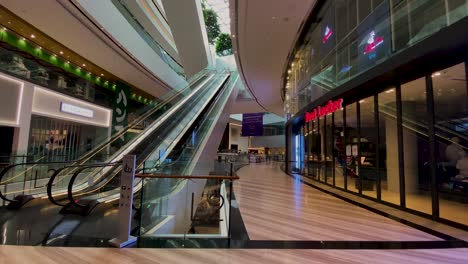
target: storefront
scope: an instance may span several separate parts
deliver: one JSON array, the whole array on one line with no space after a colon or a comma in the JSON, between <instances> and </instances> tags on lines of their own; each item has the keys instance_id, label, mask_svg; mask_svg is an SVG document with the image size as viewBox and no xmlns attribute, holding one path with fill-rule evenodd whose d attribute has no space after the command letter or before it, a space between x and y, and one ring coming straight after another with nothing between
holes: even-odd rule
<instances>
[{"instance_id":1,"label":"storefront","mask_svg":"<svg viewBox=\"0 0 468 264\"><path fill-rule=\"evenodd\" d=\"M2 145L2 162L48 161L71 160L76 158L111 135L112 109L104 107L53 91L5 74L0 73L0 86L2 90L2 96L0 96L0 121L1 131L5 137Z\"/></svg>"},{"instance_id":2,"label":"storefront","mask_svg":"<svg viewBox=\"0 0 468 264\"><path fill-rule=\"evenodd\" d=\"M320 23L311 23L298 44L291 62L286 81L285 107L290 116L287 126L287 167L290 173L298 173L345 191L464 228L468 228L468 115L467 53L468 41L466 35L468 5L466 1L375 1L368 1L340 1L326 1L316 13L323 18Z\"/></svg>"}]
</instances>

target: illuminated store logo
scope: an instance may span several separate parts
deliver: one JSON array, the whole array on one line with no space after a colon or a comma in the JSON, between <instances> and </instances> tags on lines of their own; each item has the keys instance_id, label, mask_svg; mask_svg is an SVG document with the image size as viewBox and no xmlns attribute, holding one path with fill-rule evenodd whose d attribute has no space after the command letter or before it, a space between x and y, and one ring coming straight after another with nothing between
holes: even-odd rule
<instances>
[{"instance_id":1,"label":"illuminated store logo","mask_svg":"<svg viewBox=\"0 0 468 264\"><path fill-rule=\"evenodd\" d=\"M374 36L376 35L375 31L371 31L367 40L367 44L365 48L364 54L367 55L375 51L377 47L383 43L384 42L383 37L384 36L376 37ZM375 57L376 56L371 57L371 56L368 57L371 59Z\"/></svg>"},{"instance_id":2,"label":"illuminated store logo","mask_svg":"<svg viewBox=\"0 0 468 264\"><path fill-rule=\"evenodd\" d=\"M60 107L60 111L62 112L71 114L85 117L89 118L93 118L94 116L94 111L86 108L81 107L67 103L61 102Z\"/></svg>"},{"instance_id":3,"label":"illuminated store logo","mask_svg":"<svg viewBox=\"0 0 468 264\"><path fill-rule=\"evenodd\" d=\"M335 101L329 101L328 104L322 107L318 107L314 109L310 112L306 112L305 115L305 121L306 123L312 121L316 119L332 113L342 108L343 99L339 99Z\"/></svg>"},{"instance_id":4,"label":"illuminated store logo","mask_svg":"<svg viewBox=\"0 0 468 264\"><path fill-rule=\"evenodd\" d=\"M323 39L322 38L323 43L326 43L333 33L333 31L327 26L326 26L324 34Z\"/></svg>"}]
</instances>

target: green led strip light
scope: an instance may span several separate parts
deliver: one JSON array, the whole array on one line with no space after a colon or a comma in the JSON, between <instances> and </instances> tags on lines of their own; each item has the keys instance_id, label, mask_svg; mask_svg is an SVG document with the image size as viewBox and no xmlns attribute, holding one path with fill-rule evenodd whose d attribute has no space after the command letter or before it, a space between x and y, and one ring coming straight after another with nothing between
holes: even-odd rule
<instances>
[{"instance_id":1,"label":"green led strip light","mask_svg":"<svg viewBox=\"0 0 468 264\"><path fill-rule=\"evenodd\" d=\"M115 91L117 84L110 84L108 80L105 80L99 76L95 76L89 72L87 72L80 67L72 64L65 60L55 54L48 52L37 45L33 44L24 38L20 37L13 33L11 33L5 28L0 28L0 41L4 42L18 49L46 62L51 64L79 77L87 80L99 86L110 90ZM149 100L141 96L137 96L134 92L135 96L132 96L132 100L145 104L150 104L154 102Z\"/></svg>"}]
</instances>

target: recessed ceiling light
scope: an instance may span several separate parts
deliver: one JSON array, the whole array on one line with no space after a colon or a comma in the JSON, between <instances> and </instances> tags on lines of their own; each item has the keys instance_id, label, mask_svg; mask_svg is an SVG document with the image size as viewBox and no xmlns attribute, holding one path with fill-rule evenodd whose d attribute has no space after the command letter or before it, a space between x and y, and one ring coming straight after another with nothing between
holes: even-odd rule
<instances>
[{"instance_id":1,"label":"recessed ceiling light","mask_svg":"<svg viewBox=\"0 0 468 264\"><path fill-rule=\"evenodd\" d=\"M276 16L272 16L272 20L275 20L276 18Z\"/></svg>"},{"instance_id":2,"label":"recessed ceiling light","mask_svg":"<svg viewBox=\"0 0 468 264\"><path fill-rule=\"evenodd\" d=\"M11 24L11 21L6 22L9 24Z\"/></svg>"},{"instance_id":3,"label":"recessed ceiling light","mask_svg":"<svg viewBox=\"0 0 468 264\"><path fill-rule=\"evenodd\" d=\"M4 26L2 29L3 30L7 30Z\"/></svg>"},{"instance_id":4,"label":"recessed ceiling light","mask_svg":"<svg viewBox=\"0 0 468 264\"><path fill-rule=\"evenodd\" d=\"M432 74L432 77L440 76L442 74L440 72L436 72Z\"/></svg>"},{"instance_id":5,"label":"recessed ceiling light","mask_svg":"<svg viewBox=\"0 0 468 264\"><path fill-rule=\"evenodd\" d=\"M364 103L366 101L364 100L360 100L359 103Z\"/></svg>"},{"instance_id":6,"label":"recessed ceiling light","mask_svg":"<svg viewBox=\"0 0 468 264\"><path fill-rule=\"evenodd\" d=\"M101 76L103 76L105 75L101 73Z\"/></svg>"},{"instance_id":7,"label":"recessed ceiling light","mask_svg":"<svg viewBox=\"0 0 468 264\"><path fill-rule=\"evenodd\" d=\"M83 63L82 66L85 67L86 67L86 64Z\"/></svg>"},{"instance_id":8,"label":"recessed ceiling light","mask_svg":"<svg viewBox=\"0 0 468 264\"><path fill-rule=\"evenodd\" d=\"M39 50L43 49L41 48L43 47L38 47Z\"/></svg>"},{"instance_id":9,"label":"recessed ceiling light","mask_svg":"<svg viewBox=\"0 0 468 264\"><path fill-rule=\"evenodd\" d=\"M35 38L36 36L33 34L30 35L31 38Z\"/></svg>"},{"instance_id":10,"label":"recessed ceiling light","mask_svg":"<svg viewBox=\"0 0 468 264\"><path fill-rule=\"evenodd\" d=\"M22 40L26 40L23 36L22 39Z\"/></svg>"},{"instance_id":11,"label":"recessed ceiling light","mask_svg":"<svg viewBox=\"0 0 468 264\"><path fill-rule=\"evenodd\" d=\"M390 93L394 91L394 89L390 89L390 90L385 91L385 93Z\"/></svg>"},{"instance_id":12,"label":"recessed ceiling light","mask_svg":"<svg viewBox=\"0 0 468 264\"><path fill-rule=\"evenodd\" d=\"M63 52L63 51L59 51L59 52L62 56Z\"/></svg>"},{"instance_id":13,"label":"recessed ceiling light","mask_svg":"<svg viewBox=\"0 0 468 264\"><path fill-rule=\"evenodd\" d=\"M232 37L235 38L235 34L232 34Z\"/></svg>"}]
</instances>

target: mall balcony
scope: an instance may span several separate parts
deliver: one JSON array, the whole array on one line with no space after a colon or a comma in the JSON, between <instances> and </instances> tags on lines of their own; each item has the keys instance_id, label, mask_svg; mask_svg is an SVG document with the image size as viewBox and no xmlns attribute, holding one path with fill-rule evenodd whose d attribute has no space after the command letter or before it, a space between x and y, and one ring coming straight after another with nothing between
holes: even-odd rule
<instances>
[{"instance_id":1,"label":"mall balcony","mask_svg":"<svg viewBox=\"0 0 468 264\"><path fill-rule=\"evenodd\" d=\"M115 263L468 263L468 31L468 0L299 0L295 1L237 0L52 0L30 1L0 0L0 132L0 222L2 263L58 263L67 262Z\"/></svg>"}]
</instances>

